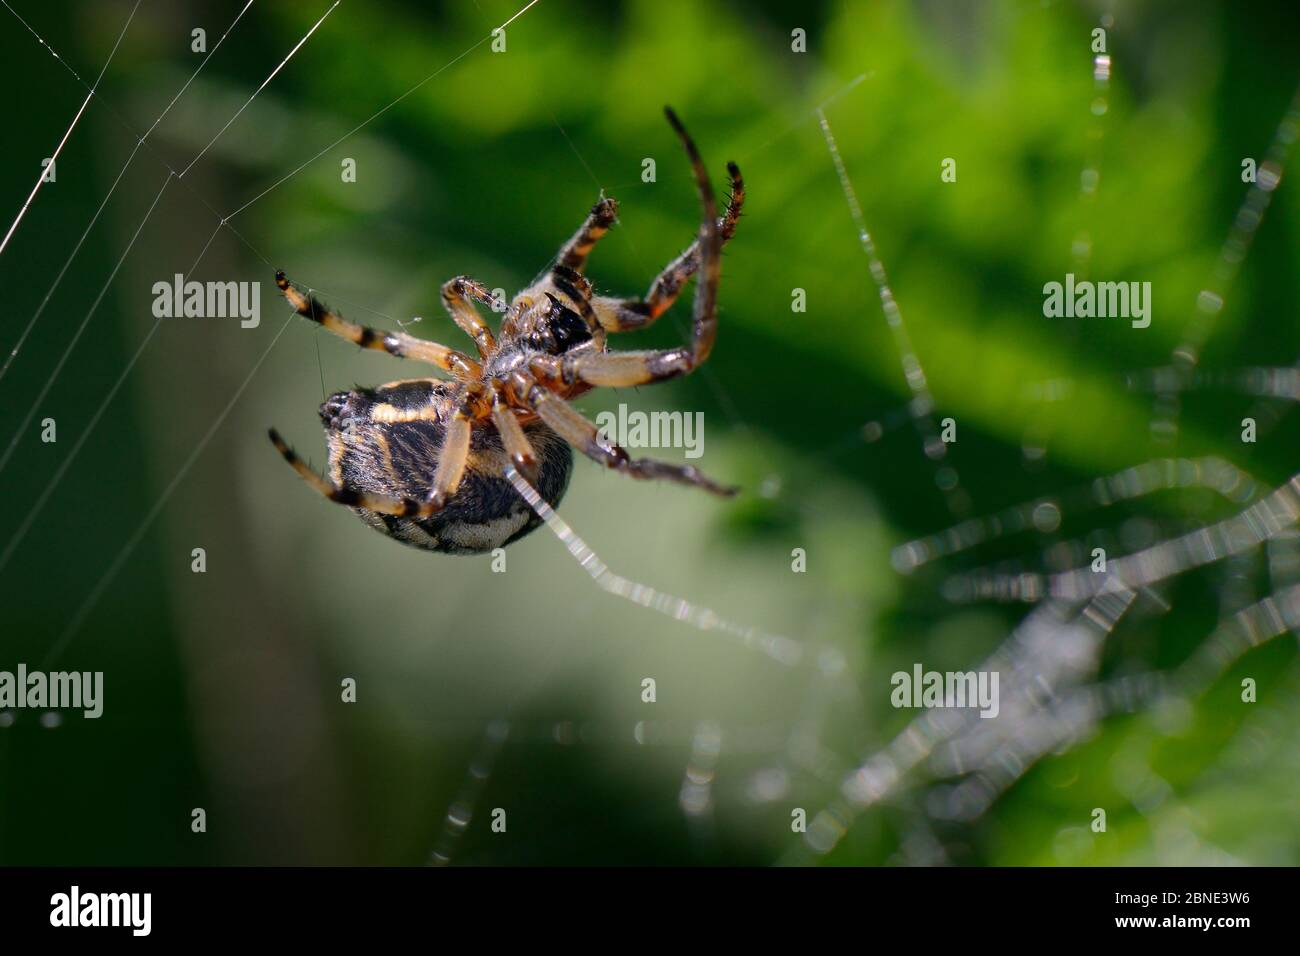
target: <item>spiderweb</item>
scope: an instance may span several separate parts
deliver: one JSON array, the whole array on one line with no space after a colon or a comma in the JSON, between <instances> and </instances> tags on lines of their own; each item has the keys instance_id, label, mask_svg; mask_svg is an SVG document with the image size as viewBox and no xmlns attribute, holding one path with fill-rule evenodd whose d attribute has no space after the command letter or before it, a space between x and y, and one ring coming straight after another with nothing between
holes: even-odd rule
<instances>
[{"instance_id":1,"label":"spiderweb","mask_svg":"<svg viewBox=\"0 0 1300 956\"><path fill-rule=\"evenodd\" d=\"M701 859L713 859L745 833L744 859L806 864L844 847L876 811L890 816L899 835L890 861L930 863L967 859L969 835L1042 762L1085 746L1116 720L1133 742L1116 784L1139 814L1160 822L1160 861L1234 862L1235 856L1205 840L1185 815L1163 813L1200 781L1222 778L1281 735L1287 705L1261 704L1193 780L1172 785L1142 745L1188 727L1201 700L1253 649L1289 638L1300 614L1300 479L1270 480L1219 454L1175 454L1182 395L1209 388L1258 400L1250 411L1266 434L1300 396L1300 367L1203 368L1201 356L1280 183L1300 121L1300 97L1281 118L1169 366L1133 370L1123 383L1134 395L1152 395L1151 430L1158 452L1149 460L995 509L981 510L980 492L959 477L962 447L940 439L943 410L887 271L898 253L855 190L855 162L835 135L872 87L869 71L803 108L778 134L737 156L742 163L798 136L819 137L826 176L843 194L843 214L818 241L858 241L857 271L848 277L863 324L884 324L907 398L902 408L859 408L868 423L813 463L856 449L883 449L895 429L910 428L950 522L902 543L858 542L888 555L889 573L953 611L993 604L1023 610L985 652L966 654L960 668L1001 674L1000 715L988 721L961 709L923 710L901 724L882 719L880 679L865 687L872 663L815 614L768 618L718 582L682 580L620 541L588 542L584 499L572 496L557 513L514 471L509 479L546 524L549 575L570 558L590 577L577 608L548 606L545 591L514 596L540 616L566 613L612 642L645 628L666 642L690 632L755 695L780 695L783 706L730 705L634 721L573 714L542 714L534 699L574 649L552 642L523 660L522 675L493 697L505 705L483 719L430 718L426 736L441 747L438 792L450 794L426 827L429 863L549 858L555 838L521 836L510 851L492 849L488 810L511 805L540 749L600 754L659 751L675 770L671 796L647 780L647 827L685 828ZM310 17L262 11L258 0L232 6L210 50L184 71L142 123L139 99L114 90L112 67L131 31L166 19L146 1L126 9L95 81L58 44L57 23L2 1L23 42L41 47L80 101L52 151L56 161L92 120L132 144L106 191L60 228L42 232L42 207L54 190L39 178L0 244L0 268L26 241L47 245L57 270L31 311L11 318L0 380L13 432L0 438L0 471L24 468L31 434L57 386L88 366L74 357L78 344L134 265L133 249L160 256L149 227L183 202L196 251L181 275L196 276L223 244L271 269L278 265L257 234L232 224L318 166L410 98L435 97L463 60L489 56L493 22L479 9L474 34L436 69L401 72L396 97L296 126L303 162L275 168L224 213L204 199L230 136L252 150L246 129L294 107L292 91L266 105L295 69L328 69L312 52L317 32L346 28L349 3L323 3ZM282 374L316 353L323 392L333 344L316 336L316 351L281 357L275 346L302 336L300 324L272 309L256 346L240 356L220 401L177 425L178 463L149 478L157 493L137 500L114 546L67 586L67 610L35 645L42 668L56 668L92 629L160 515L196 506L175 499L265 368ZM52 504L70 507L67 476L95 471L106 417L166 323L152 320L121 368L98 360L94 410L34 489L0 545L0 572L9 588ZM1067 252L1077 275L1092 275L1113 65L1110 53L1096 55L1075 238ZM1162 667L1115 666L1116 644L1157 626L1187 595L1179 582L1201 574L1218 598L1214 622ZM260 75L227 102L205 85L205 70L230 44L248 44L263 15L294 27L269 45ZM130 224L120 237L97 239L115 250L107 277L82 276L78 255L108 208ZM359 282L328 291L290 273L336 304L392 327L409 324L398 307L371 308ZM699 375L737 436L762 435L710 364ZM552 111L549 120L572 153L577 173L604 191L610 158L587 156ZM788 504L801 479L768 455L759 497ZM58 327L50 373L25 370L28 340ZM1086 838L1087 817L1059 825L1057 859L1069 860ZM651 276L658 265L630 225L617 231L641 274ZM1044 406L1068 397L1076 383L1064 378L1032 386L1027 397ZM285 574L273 564L316 541L300 534L292 547L273 547L256 573L268 581ZM500 21L506 27L546 19L547 5L531 0ZM1189 515L1165 506L1171 495L1205 493L1216 502ZM1045 458L1048 436L1031 431L1025 441L1026 469ZM146 202L119 212L114 197L123 181ZM1277 684L1294 692L1300 681L1290 659ZM678 339L690 331L678 310L668 321ZM426 601L428 596L391 591L382 600ZM1098 547L1111 556L1103 572L1090 566ZM511 571L492 587L510 601ZM791 832L790 810L806 814L807 826ZM690 183L685 173L663 173L665 185ZM367 625L359 616L344 624L355 634Z\"/></svg>"}]
</instances>

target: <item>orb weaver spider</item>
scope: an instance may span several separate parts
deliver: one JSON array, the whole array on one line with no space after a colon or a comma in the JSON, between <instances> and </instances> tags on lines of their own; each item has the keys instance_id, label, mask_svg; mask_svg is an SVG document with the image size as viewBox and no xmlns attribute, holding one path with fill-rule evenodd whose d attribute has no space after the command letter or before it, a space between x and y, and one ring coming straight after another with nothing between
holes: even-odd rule
<instances>
[{"instance_id":1,"label":"orb weaver spider","mask_svg":"<svg viewBox=\"0 0 1300 956\"><path fill-rule=\"evenodd\" d=\"M724 215L719 219L714 192L696 146L671 108L664 114L687 152L703 209L698 238L658 275L643 300L597 295L583 272L589 252L616 220L617 202L601 197L543 277L512 299L497 337L470 302L494 306L493 293L480 282L460 275L441 286L442 301L457 326L474 341L479 359L429 340L352 324L276 273L277 285L296 312L359 346L435 365L453 378L408 379L332 395L320 408L329 446L328 481L304 463L272 428L269 437L286 461L325 498L353 509L371 527L409 545L437 552L464 554L486 552L523 537L541 522L504 476L512 464L553 507L564 496L572 469L571 445L606 467L636 478L676 481L725 496L735 494L691 466L630 457L624 449L608 441L569 401L597 386L624 387L669 380L690 373L708 358L716 336L721 247L734 233L744 202L744 183L736 163L728 163L732 191ZM666 311L695 272L701 273L695 292L691 346L660 350L613 352L606 349L606 334L646 328Z\"/></svg>"}]
</instances>

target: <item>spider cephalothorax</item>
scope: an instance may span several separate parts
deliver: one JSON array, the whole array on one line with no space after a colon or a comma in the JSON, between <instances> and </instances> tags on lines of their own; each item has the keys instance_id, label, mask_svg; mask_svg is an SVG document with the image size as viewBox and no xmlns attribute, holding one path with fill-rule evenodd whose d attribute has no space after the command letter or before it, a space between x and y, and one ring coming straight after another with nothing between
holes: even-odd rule
<instances>
[{"instance_id":1,"label":"spider cephalothorax","mask_svg":"<svg viewBox=\"0 0 1300 956\"><path fill-rule=\"evenodd\" d=\"M583 270L590 250L616 220L617 202L602 197L543 277L516 296L507 309L498 335L494 335L470 301L493 306L492 292L475 280L459 276L442 285L442 301L457 325L474 340L479 358L400 332L388 332L351 324L276 273L277 285L297 312L360 346L435 365L452 375L451 379L412 379L336 394L320 407L329 445L329 479L316 475L272 429L271 441L300 475L330 500L349 506L372 527L413 546L450 553L477 553L505 545L532 530L539 521L504 475L512 464L552 506L564 495L572 468L570 445L609 467L637 478L673 480L723 495L733 494L692 467L632 457L607 439L567 401L597 386L632 386L686 375L707 359L715 338L721 246L733 235L744 200L744 185L735 163L728 164L732 191L724 217L718 218L714 193L696 147L670 108L664 112L690 158L704 212L698 238L654 280L644 300L596 295ZM672 305L688 279L698 271L691 346L664 350L608 352L606 334L647 327Z\"/></svg>"}]
</instances>

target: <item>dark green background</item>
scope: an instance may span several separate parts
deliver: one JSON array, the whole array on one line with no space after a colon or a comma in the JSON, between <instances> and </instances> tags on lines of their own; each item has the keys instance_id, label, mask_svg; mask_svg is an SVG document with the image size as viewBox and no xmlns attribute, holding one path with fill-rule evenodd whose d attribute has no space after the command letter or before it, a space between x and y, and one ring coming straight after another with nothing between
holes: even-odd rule
<instances>
[{"instance_id":1,"label":"dark green background","mask_svg":"<svg viewBox=\"0 0 1300 956\"><path fill-rule=\"evenodd\" d=\"M1078 201L1093 120L1090 33L1106 6L1074 3L541 2L508 30L505 54L476 44L520 6L491 0L442 5L344 2L184 178L170 183L36 417L57 419L58 443L43 444L33 423L0 478L0 543L11 540L150 328L151 284L188 269L220 221L457 56L469 53L230 220L193 278L263 282L261 327L189 319L164 323L0 575L0 668L38 667L280 331L288 314L269 281L276 265L354 318L387 327L421 314L416 333L466 347L436 301L439 282L460 272L512 291L529 283L603 190L622 201L621 223L596 251L590 271L601 290L636 292L691 238L699 212L686 165L660 114L665 102L678 108L721 186L724 160L738 160L751 187L747 214L725 260L718 345L704 372L675 384L591 395L580 407L703 410L706 470L746 489L736 502L625 480L581 459L561 513L619 573L843 656L842 679L823 683L600 592L545 530L511 548L504 576L485 559L425 555L384 540L298 483L264 440L271 423L321 463L321 393L416 374L293 320L50 668L105 671L105 717L47 729L27 710L0 732L0 861L7 863L424 863L496 717L511 726L454 860L466 863L772 863L791 849L790 807L822 808L851 764L889 740L911 715L890 709L888 675L917 661L936 669L973 668L1026 612L1021 605L952 606L939 598L942 568L902 579L890 569L889 548L952 523L906 411L907 389L814 110L866 74L825 108L939 406L960 423L950 460L980 515L1169 453L1150 439L1150 397L1125 390L1121 373L1168 362L1242 197L1241 158L1262 157L1300 77L1300 21L1291 3L1116 3L1109 43L1114 66L1095 207ZM1249 655L1199 701L1190 726L1164 735L1143 717L1115 717L1069 752L1040 762L978 822L955 826L926 818L926 778L857 822L831 863L919 862L933 843L954 863L1298 862L1296 642L1288 635ZM136 142L198 64L189 31L205 27L211 47L243 3L143 2L92 104L0 264L0 347L11 349ZM167 176L186 167L328 6L258 1L136 157L0 389L0 447L7 445ZM1291 182L1280 189L1206 350L1206 369L1292 363L1296 357L1300 203ZM7 11L0 11L6 122L0 161L0 221L9 222L86 92ZM1235 606L1231 572L1259 599L1270 587L1262 560L1190 574L1162 591L1169 613L1145 602L1107 643L1105 676L1177 666ZM1296 471L1297 421L1288 416L1250 447L1237 438L1251 399L1222 390L1188 395L1177 455L1221 454L1272 486ZM1094 277L1154 283L1152 327L1044 319L1041 286L1071 269L1070 241L1089 225ZM125 2L14 4L84 79L95 78L131 7ZM1168 535L1228 516L1234 507L1206 492L1165 492L1121 508L1067 515L1062 539L1146 514ZM722 729L711 815L689 823L677 801L695 732L710 721ZM1053 536L1022 535L944 569L1009 559L1034 569ZM689 326L687 307L618 347L676 344ZM1159 807L1137 810L1130 785L1149 769L1172 788ZM1027 400L1026 386L1057 377L1076 383L1071 399L1047 405ZM782 767L787 790L770 803L750 798L755 773ZM1026 462L1025 433L1046 437L1046 461ZM1096 806L1108 808L1108 834L1082 832ZM1242 676L1259 681L1259 704L1237 700ZM507 809L507 833L489 833L489 808ZM342 678L358 680L359 702L339 703ZM190 833L191 808L207 809L208 833ZM958 160L958 183L939 182L942 158ZM207 549L207 574L190 573L193 547ZM808 573L790 573L794 547L808 551ZM791 53L791 29L807 30L808 53ZM658 703L639 700L645 676L657 679ZM357 160L358 182L340 182L342 159ZM657 159L657 183L641 182L643 158ZM881 441L863 441L863 425L889 424ZM807 290L807 312L790 311L793 288Z\"/></svg>"}]
</instances>

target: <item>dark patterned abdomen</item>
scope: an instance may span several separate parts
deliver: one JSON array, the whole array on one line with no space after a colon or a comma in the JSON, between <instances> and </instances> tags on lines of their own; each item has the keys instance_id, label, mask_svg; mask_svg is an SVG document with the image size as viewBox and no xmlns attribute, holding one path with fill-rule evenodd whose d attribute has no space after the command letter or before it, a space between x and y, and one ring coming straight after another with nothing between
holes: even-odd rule
<instances>
[{"instance_id":1,"label":"dark patterned abdomen","mask_svg":"<svg viewBox=\"0 0 1300 956\"><path fill-rule=\"evenodd\" d=\"M439 456L453 384L429 379L336 394L320 407L328 438L330 478L344 486L388 496L420 501L428 497ZM503 474L510 460L494 426L482 422L473 429L466 472L458 490L441 512L422 519L401 518L353 508L366 524L406 544L427 550L458 554L482 553L501 547L531 532L540 522ZM572 470L572 454L568 444L540 421L523 426L539 460L539 472L534 483L543 498L554 507L563 498ZM413 418L424 409L432 409L435 417Z\"/></svg>"}]
</instances>

